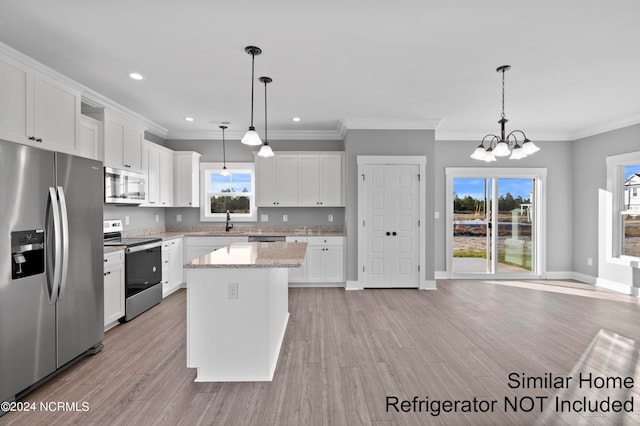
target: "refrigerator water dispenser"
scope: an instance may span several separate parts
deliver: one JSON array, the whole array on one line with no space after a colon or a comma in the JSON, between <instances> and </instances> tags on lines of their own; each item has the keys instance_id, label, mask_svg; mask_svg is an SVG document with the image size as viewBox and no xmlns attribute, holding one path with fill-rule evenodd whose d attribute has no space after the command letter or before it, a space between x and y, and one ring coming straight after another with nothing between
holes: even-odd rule
<instances>
[{"instance_id":1,"label":"refrigerator water dispenser","mask_svg":"<svg viewBox=\"0 0 640 426\"><path fill-rule=\"evenodd\" d=\"M11 233L12 271L12 279L18 279L42 273L45 271L44 230L40 229L35 230L17 231Z\"/></svg>"}]
</instances>

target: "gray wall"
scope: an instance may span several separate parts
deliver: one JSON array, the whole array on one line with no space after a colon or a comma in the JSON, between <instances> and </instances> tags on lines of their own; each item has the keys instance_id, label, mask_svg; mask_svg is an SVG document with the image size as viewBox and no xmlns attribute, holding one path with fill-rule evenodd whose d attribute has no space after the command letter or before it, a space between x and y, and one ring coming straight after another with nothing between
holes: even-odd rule
<instances>
[{"instance_id":1,"label":"gray wall","mask_svg":"<svg viewBox=\"0 0 640 426\"><path fill-rule=\"evenodd\" d=\"M345 216L347 231L347 280L352 281L357 280L357 251L358 232L357 219L358 213L357 184L358 180L357 155L415 155L426 156L427 160L426 169L426 223L424 228L427 244L427 251L424 264L427 280L432 280L434 275L434 227L433 223L434 199L434 181L433 177L434 169L435 135L434 130L349 130L345 138L346 164L346 186L347 200Z\"/></svg>"},{"instance_id":2,"label":"gray wall","mask_svg":"<svg viewBox=\"0 0 640 426\"><path fill-rule=\"evenodd\" d=\"M222 140L168 140L164 142L166 147L176 151L194 151L202 154L201 161L206 162L212 162L223 161L223 157ZM274 151L344 151L344 141L336 140L322 141L312 140L278 140L268 142ZM244 145L238 140L225 140L226 162L254 162L253 152L258 151L260 147L253 147Z\"/></svg>"},{"instance_id":3,"label":"gray wall","mask_svg":"<svg viewBox=\"0 0 640 426\"><path fill-rule=\"evenodd\" d=\"M612 131L573 141L573 204L576 210L573 219L574 242L573 247L573 267L575 272L592 276L598 276L598 189L606 189L606 156L640 151L640 125L636 125ZM588 267L586 259L589 257L593 258L593 265Z\"/></svg>"},{"instance_id":4,"label":"gray wall","mask_svg":"<svg viewBox=\"0 0 640 426\"><path fill-rule=\"evenodd\" d=\"M478 141L437 141L435 153L435 210L440 212L440 219L435 220L435 270L446 271L446 186L445 167L526 167L547 168L547 240L546 259L546 271L572 271L572 259L573 230L572 221L574 204L571 199L573 186L572 159L572 142L534 141L542 149L531 156L521 160L500 159L496 162L488 163L471 159L469 156L478 145Z\"/></svg>"},{"instance_id":5,"label":"gray wall","mask_svg":"<svg viewBox=\"0 0 640 426\"><path fill-rule=\"evenodd\" d=\"M306 225L321 225L344 226L345 208L303 208L299 207L289 208L258 208L258 222L238 222L233 225L237 227L261 225L274 226L285 225L289 226ZM215 162L222 161L222 140L167 140L165 146L176 151L194 151L200 153L202 162ZM315 140L278 140L269 142L274 152L283 151L344 151L344 142L340 140L319 141ZM219 225L219 222L200 222L200 213L198 208L166 208L165 226L204 226ZM260 148L245 146L238 140L227 140L225 146L227 162L254 162L253 152ZM268 214L268 222L260 222L261 214ZM178 214L182 215L182 221L178 223L176 218ZM328 214L333 214L333 222L328 221ZM285 213L288 217L288 221L284 222L282 217Z\"/></svg>"},{"instance_id":6,"label":"gray wall","mask_svg":"<svg viewBox=\"0 0 640 426\"><path fill-rule=\"evenodd\" d=\"M165 226L165 209L161 208L153 208L130 206L121 206L109 204L104 204L103 211L104 220L121 219L125 230L131 230L147 228L152 228ZM129 225L125 225L125 216L129 216ZM156 215L158 216L159 222L156 222Z\"/></svg>"}]
</instances>

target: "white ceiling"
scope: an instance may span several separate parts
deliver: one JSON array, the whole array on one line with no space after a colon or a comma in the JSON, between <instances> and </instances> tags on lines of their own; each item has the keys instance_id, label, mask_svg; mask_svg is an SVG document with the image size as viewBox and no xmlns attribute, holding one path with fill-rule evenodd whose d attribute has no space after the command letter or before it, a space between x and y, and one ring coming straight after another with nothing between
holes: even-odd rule
<instances>
[{"instance_id":1,"label":"white ceiling","mask_svg":"<svg viewBox=\"0 0 640 426\"><path fill-rule=\"evenodd\" d=\"M121 0L99 1L77 0L0 0L0 41L170 130L169 138L219 137L219 121L230 121L230 136L243 134L249 124L251 57L243 51L246 45L260 46L264 53L256 58L256 78L266 74L274 79L269 86L269 138L337 137L341 119L348 128L435 128L437 139L480 139L484 134L497 132L500 109L500 76L494 68L507 63L513 67L506 75L506 113L508 130L523 129L532 140L572 139L640 122L640 2L636 0L541 0L535 1L493 0L341 0L305 1ZM264 129L264 87L256 80L255 126L262 136ZM147 77L138 83L126 76L135 69ZM184 122L184 116L194 116L194 123ZM293 116L303 117L300 123L291 122Z\"/></svg>"}]
</instances>

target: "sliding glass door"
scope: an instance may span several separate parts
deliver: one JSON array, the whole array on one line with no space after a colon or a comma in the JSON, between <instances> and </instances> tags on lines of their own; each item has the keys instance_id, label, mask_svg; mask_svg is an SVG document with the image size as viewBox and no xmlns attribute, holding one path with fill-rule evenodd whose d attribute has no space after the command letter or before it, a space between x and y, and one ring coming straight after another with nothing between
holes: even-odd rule
<instances>
[{"instance_id":1,"label":"sliding glass door","mask_svg":"<svg viewBox=\"0 0 640 426\"><path fill-rule=\"evenodd\" d=\"M540 275L537 259L539 244L539 189L541 176L512 172L513 176L487 175L487 171L478 171L475 177L469 169L453 169L448 172L448 200L450 204L447 210L449 228L447 269L451 275L496 275L509 276L526 275Z\"/></svg>"}]
</instances>

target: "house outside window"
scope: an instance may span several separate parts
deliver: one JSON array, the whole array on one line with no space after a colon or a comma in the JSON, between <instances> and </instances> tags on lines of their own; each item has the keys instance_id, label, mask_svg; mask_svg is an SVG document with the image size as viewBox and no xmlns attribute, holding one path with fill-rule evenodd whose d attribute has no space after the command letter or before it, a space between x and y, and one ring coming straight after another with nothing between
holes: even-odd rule
<instances>
[{"instance_id":1,"label":"house outside window","mask_svg":"<svg viewBox=\"0 0 640 426\"><path fill-rule=\"evenodd\" d=\"M201 221L226 222L226 212L229 211L232 221L256 221L257 215L257 209L255 205L254 182L254 163L227 163L228 174L223 174L222 163L212 163L201 163L200 167L201 171Z\"/></svg>"},{"instance_id":2,"label":"house outside window","mask_svg":"<svg viewBox=\"0 0 640 426\"><path fill-rule=\"evenodd\" d=\"M640 257L640 197L637 190L640 186L640 163L624 165L624 186L623 207L621 212L622 220L622 254L626 256Z\"/></svg>"}]
</instances>

